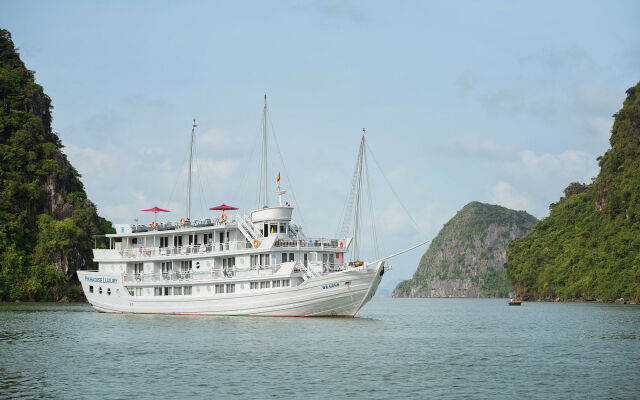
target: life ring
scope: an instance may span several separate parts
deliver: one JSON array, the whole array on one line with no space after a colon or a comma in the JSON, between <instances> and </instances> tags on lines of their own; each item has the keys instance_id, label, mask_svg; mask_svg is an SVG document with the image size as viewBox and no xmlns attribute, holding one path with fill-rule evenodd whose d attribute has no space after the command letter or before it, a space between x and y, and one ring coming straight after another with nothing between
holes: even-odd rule
<instances>
[{"instance_id":1,"label":"life ring","mask_svg":"<svg viewBox=\"0 0 640 400\"><path fill-rule=\"evenodd\" d=\"M339 243L339 247L342 248L344 245L343 241L340 241Z\"/></svg>"},{"instance_id":2,"label":"life ring","mask_svg":"<svg viewBox=\"0 0 640 400\"><path fill-rule=\"evenodd\" d=\"M258 248L259 244L259 240L258 239L254 239L253 243L253 247L256 248Z\"/></svg>"},{"instance_id":3,"label":"life ring","mask_svg":"<svg viewBox=\"0 0 640 400\"><path fill-rule=\"evenodd\" d=\"M227 215L223 213L221 216L221 222L226 222L227 218Z\"/></svg>"},{"instance_id":4,"label":"life ring","mask_svg":"<svg viewBox=\"0 0 640 400\"><path fill-rule=\"evenodd\" d=\"M157 227L157 222L155 221L154 220L151 224L152 229L154 229L154 231Z\"/></svg>"},{"instance_id":5,"label":"life ring","mask_svg":"<svg viewBox=\"0 0 640 400\"><path fill-rule=\"evenodd\" d=\"M181 218L179 221L180 225L183 226L184 226L186 221L185 218Z\"/></svg>"}]
</instances>

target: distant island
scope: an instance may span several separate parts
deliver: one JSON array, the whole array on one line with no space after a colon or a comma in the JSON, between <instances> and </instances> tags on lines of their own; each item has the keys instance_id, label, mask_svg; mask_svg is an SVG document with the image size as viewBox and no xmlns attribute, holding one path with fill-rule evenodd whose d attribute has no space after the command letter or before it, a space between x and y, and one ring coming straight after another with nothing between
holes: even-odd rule
<instances>
[{"instance_id":1,"label":"distant island","mask_svg":"<svg viewBox=\"0 0 640 400\"><path fill-rule=\"evenodd\" d=\"M620 112L616 113L610 139L611 148L599 159L600 173L590 184L573 182L564 191L564 197L550 206L550 215L535 226L528 235L511 243L507 255L506 271L517 295L526 300L595 300L639 303L640 298L640 82L626 91L627 97Z\"/></svg>"},{"instance_id":2,"label":"distant island","mask_svg":"<svg viewBox=\"0 0 640 400\"><path fill-rule=\"evenodd\" d=\"M61 151L63 146L57 134L52 131L51 100L35 81L34 72L27 69L17 53L8 30L0 30L0 155L0 252L0 301L33 300L79 300L84 298L75 271L92 265L93 234L113 232L111 223L98 216L95 205L88 200L79 174Z\"/></svg>"},{"instance_id":3,"label":"distant island","mask_svg":"<svg viewBox=\"0 0 640 400\"><path fill-rule=\"evenodd\" d=\"M464 207L449 221L443 227L422 257L415 273L411 279L399 283L393 292L393 297L507 297L512 288L504 270L508 242L525 235L538 220L524 211L511 210L504 207L476 202L471 202Z\"/></svg>"}]
</instances>

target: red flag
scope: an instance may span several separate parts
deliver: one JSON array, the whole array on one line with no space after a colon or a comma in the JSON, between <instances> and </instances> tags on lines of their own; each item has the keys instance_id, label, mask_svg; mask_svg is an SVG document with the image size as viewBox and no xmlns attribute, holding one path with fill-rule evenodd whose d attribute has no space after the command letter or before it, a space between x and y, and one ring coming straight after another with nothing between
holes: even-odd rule
<instances>
[{"instance_id":1,"label":"red flag","mask_svg":"<svg viewBox=\"0 0 640 400\"><path fill-rule=\"evenodd\" d=\"M277 182L281 181L280 180L280 172L278 173Z\"/></svg>"}]
</instances>

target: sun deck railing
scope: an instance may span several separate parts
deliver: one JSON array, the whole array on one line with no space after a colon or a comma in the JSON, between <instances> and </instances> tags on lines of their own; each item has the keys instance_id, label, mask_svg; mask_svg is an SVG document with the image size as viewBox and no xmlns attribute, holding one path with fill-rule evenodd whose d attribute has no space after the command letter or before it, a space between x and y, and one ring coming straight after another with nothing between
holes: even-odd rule
<instances>
[{"instance_id":1,"label":"sun deck railing","mask_svg":"<svg viewBox=\"0 0 640 400\"><path fill-rule=\"evenodd\" d=\"M119 251L122 256L128 258L137 258L182 255L202 255L212 253L216 253L228 251L234 251L250 249L253 247L251 243L244 241L237 241L233 242L207 244L164 247L145 247L141 246L136 248L125 249Z\"/></svg>"},{"instance_id":2,"label":"sun deck railing","mask_svg":"<svg viewBox=\"0 0 640 400\"><path fill-rule=\"evenodd\" d=\"M328 248L331 249L337 249L344 248L345 244L345 240L341 239L332 239L320 238L316 239L310 238L296 240L292 239L277 239L274 244L275 247L288 247L292 248L309 247L319 247L322 249Z\"/></svg>"}]
</instances>

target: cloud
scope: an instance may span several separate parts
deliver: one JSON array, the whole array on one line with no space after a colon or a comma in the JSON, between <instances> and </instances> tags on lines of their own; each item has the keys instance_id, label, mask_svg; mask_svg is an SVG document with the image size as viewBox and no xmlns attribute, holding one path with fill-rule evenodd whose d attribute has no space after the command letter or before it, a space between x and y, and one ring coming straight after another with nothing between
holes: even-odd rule
<instances>
[{"instance_id":1,"label":"cloud","mask_svg":"<svg viewBox=\"0 0 640 400\"><path fill-rule=\"evenodd\" d=\"M521 65L528 65L535 64L542 65L552 71L558 71L567 68L573 70L582 66L588 66L592 64L591 58L586 50L582 46L573 45L563 48L549 47L545 48L541 48L531 53L518 57L517 60Z\"/></svg>"},{"instance_id":2,"label":"cloud","mask_svg":"<svg viewBox=\"0 0 640 400\"><path fill-rule=\"evenodd\" d=\"M539 155L530 150L520 151L520 159L518 163L513 166L515 173L529 177L532 181L545 181L552 178L559 178L564 179L567 183L572 180L579 179L586 181L597 173L595 158L589 154L584 152L573 150L568 150L558 154L543 153Z\"/></svg>"},{"instance_id":3,"label":"cloud","mask_svg":"<svg viewBox=\"0 0 640 400\"><path fill-rule=\"evenodd\" d=\"M574 181L589 182L590 178L597 175L598 167L594 156L584 152L575 150L568 150L558 154L546 153L539 154L531 150L523 150L518 153L519 157L517 161L507 162L501 165L502 174L498 175L499 181L489 189L488 194L490 201L510 208L523 209L541 218L548 213L547 205L556 200L561 196L563 190L569 183Z\"/></svg>"},{"instance_id":4,"label":"cloud","mask_svg":"<svg viewBox=\"0 0 640 400\"><path fill-rule=\"evenodd\" d=\"M465 70L458 76L455 82L456 86L460 88L463 93L466 93L470 91L475 87L477 79L474 73L468 70Z\"/></svg>"},{"instance_id":5,"label":"cloud","mask_svg":"<svg viewBox=\"0 0 640 400\"><path fill-rule=\"evenodd\" d=\"M497 143L489 139L477 136L464 136L452 138L448 140L435 143L431 146L438 154L442 154L449 156L469 158L469 157L490 159L507 160L515 160L517 157L516 149L511 146Z\"/></svg>"},{"instance_id":6,"label":"cloud","mask_svg":"<svg viewBox=\"0 0 640 400\"><path fill-rule=\"evenodd\" d=\"M490 189L490 199L491 203L497 204L511 209L520 210L525 210L530 208L531 204L531 199L525 195L516 191L508 182L503 181L499 181Z\"/></svg>"},{"instance_id":7,"label":"cloud","mask_svg":"<svg viewBox=\"0 0 640 400\"><path fill-rule=\"evenodd\" d=\"M484 96L481 99L482 105L490 112L498 114L514 114L522 112L525 108L524 98L526 94L524 88L513 86L501 88L494 92Z\"/></svg>"},{"instance_id":8,"label":"cloud","mask_svg":"<svg viewBox=\"0 0 640 400\"><path fill-rule=\"evenodd\" d=\"M113 111L103 111L94 114L82 121L82 127L85 131L102 134L112 134L117 131L119 125L122 120L122 118Z\"/></svg>"},{"instance_id":9,"label":"cloud","mask_svg":"<svg viewBox=\"0 0 640 400\"><path fill-rule=\"evenodd\" d=\"M331 18L347 20L357 23L365 22L366 18L364 11L355 5L354 2L347 0L319 0L315 2L315 9L321 14Z\"/></svg>"},{"instance_id":10,"label":"cloud","mask_svg":"<svg viewBox=\"0 0 640 400\"><path fill-rule=\"evenodd\" d=\"M239 155L244 154L247 150L247 141L244 137L224 131L216 129L210 129L204 132L196 134L194 146L199 154L223 155L227 157L231 155Z\"/></svg>"},{"instance_id":11,"label":"cloud","mask_svg":"<svg viewBox=\"0 0 640 400\"><path fill-rule=\"evenodd\" d=\"M573 89L573 97L577 111L581 114L589 113L590 114L603 114L610 115L618 109L621 103L621 99L622 95L612 88L591 82L584 82L576 85Z\"/></svg>"},{"instance_id":12,"label":"cloud","mask_svg":"<svg viewBox=\"0 0 640 400\"><path fill-rule=\"evenodd\" d=\"M64 152L68 157L73 166L82 174L86 171L105 171L115 167L120 164L118 154L107 149L94 149L89 147L85 147L67 143L64 148Z\"/></svg>"}]
</instances>

